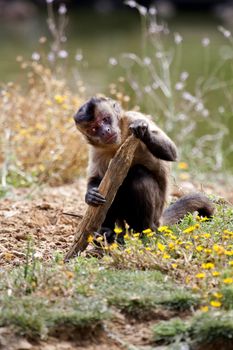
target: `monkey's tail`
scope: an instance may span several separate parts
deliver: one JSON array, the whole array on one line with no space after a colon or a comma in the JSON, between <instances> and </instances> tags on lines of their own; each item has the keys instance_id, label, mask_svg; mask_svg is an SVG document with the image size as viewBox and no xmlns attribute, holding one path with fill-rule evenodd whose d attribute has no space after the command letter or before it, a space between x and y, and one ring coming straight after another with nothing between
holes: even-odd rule
<instances>
[{"instance_id":1,"label":"monkey's tail","mask_svg":"<svg viewBox=\"0 0 233 350\"><path fill-rule=\"evenodd\" d=\"M184 217L188 213L192 213L196 211L198 212L200 216L207 217L211 217L214 212L214 207L211 201L204 195L200 193L193 193L186 195L177 200L174 204L170 205L164 212L162 218L162 225L172 225L176 223Z\"/></svg>"}]
</instances>

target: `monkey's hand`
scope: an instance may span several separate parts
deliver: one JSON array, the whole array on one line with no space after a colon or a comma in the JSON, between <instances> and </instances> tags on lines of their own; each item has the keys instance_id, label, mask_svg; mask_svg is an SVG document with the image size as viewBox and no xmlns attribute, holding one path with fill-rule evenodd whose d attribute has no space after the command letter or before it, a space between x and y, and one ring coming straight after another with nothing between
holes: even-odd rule
<instances>
[{"instance_id":1,"label":"monkey's hand","mask_svg":"<svg viewBox=\"0 0 233 350\"><path fill-rule=\"evenodd\" d=\"M86 194L85 197L85 202L89 205L96 206L103 205L106 201L106 200L99 192L98 188L97 187L93 187L88 189Z\"/></svg>"},{"instance_id":2,"label":"monkey's hand","mask_svg":"<svg viewBox=\"0 0 233 350\"><path fill-rule=\"evenodd\" d=\"M139 120L136 120L132 123L129 126L130 131L134 134L135 137L141 139L139 140L145 141L149 133L148 125L147 121L146 121L142 119L137 119Z\"/></svg>"}]
</instances>

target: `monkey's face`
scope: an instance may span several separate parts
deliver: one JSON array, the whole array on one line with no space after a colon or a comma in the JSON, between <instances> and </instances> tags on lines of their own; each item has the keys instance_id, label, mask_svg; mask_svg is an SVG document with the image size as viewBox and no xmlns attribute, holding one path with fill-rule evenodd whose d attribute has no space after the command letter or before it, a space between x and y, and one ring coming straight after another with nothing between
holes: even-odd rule
<instances>
[{"instance_id":1,"label":"monkey's face","mask_svg":"<svg viewBox=\"0 0 233 350\"><path fill-rule=\"evenodd\" d=\"M110 99L104 98L93 98L82 106L77 113L74 118L77 127L83 134L86 138L89 143L95 146L104 147L111 145L116 145L120 144L121 140L121 133L119 125L119 121L121 110L119 105L114 101Z\"/></svg>"}]
</instances>

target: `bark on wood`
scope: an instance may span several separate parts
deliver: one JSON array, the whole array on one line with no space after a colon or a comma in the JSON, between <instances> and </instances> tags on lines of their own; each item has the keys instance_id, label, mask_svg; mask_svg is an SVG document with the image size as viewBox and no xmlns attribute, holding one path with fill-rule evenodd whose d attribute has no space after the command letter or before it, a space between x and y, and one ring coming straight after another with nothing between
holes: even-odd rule
<instances>
[{"instance_id":1,"label":"bark on wood","mask_svg":"<svg viewBox=\"0 0 233 350\"><path fill-rule=\"evenodd\" d=\"M120 148L110 163L107 171L99 186L99 192L106 198L106 202L102 205L97 207L88 206L86 211L82 219L79 224L77 231L75 235L74 242L70 249L65 257L65 261L68 261L70 258L75 256L82 251L85 250L88 244L88 236L100 228L106 216L107 212L113 201L118 189L122 183L127 174L132 162L136 148L140 141L131 134L126 140Z\"/></svg>"}]
</instances>

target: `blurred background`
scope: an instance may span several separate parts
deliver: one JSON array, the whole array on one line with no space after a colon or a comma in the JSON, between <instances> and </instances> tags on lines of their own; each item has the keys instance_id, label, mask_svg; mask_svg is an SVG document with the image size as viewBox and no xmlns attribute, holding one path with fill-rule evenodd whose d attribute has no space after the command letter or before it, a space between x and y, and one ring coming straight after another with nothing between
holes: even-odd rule
<instances>
[{"instance_id":1,"label":"blurred background","mask_svg":"<svg viewBox=\"0 0 233 350\"><path fill-rule=\"evenodd\" d=\"M233 40L232 36L233 20L233 0L157 0L152 1L90 0L0 0L0 43L1 47L0 66L0 75L1 87L12 81L22 86L29 84L29 94L34 92L35 100L39 94L43 99L44 87L40 87L41 95L36 91L34 75L38 74L48 90L44 77L47 75L62 79L78 97L78 103L63 103L67 98L68 92L52 94L54 87L50 86L48 102L42 114L38 106L37 119L42 115L53 114L54 102L61 105L70 117L80 103L93 94L103 93L121 101L125 108L133 108L153 115L156 121L175 141L180 149L180 159L188 163L194 178L210 171L214 178L225 172L231 173L233 168L233 147L232 143L233 121ZM35 173L43 173L50 156L48 155L38 166ZM19 115L25 115L21 109L29 111L29 108L22 107L19 102ZM21 136L25 137L28 128L26 124ZM39 64L50 69L43 71ZM65 159L60 154L56 159ZM44 134L48 128L45 123ZM6 112L5 121L10 113ZM30 153L31 143L29 149L26 159ZM58 80L56 87L61 86ZM29 82L25 82L25 74ZM55 113L63 113L61 109ZM5 135L6 143L9 136ZM8 105L4 103L7 112ZM73 175L67 178L69 182ZM27 72L28 67L33 70ZM28 167L28 160L24 162Z\"/></svg>"}]
</instances>

